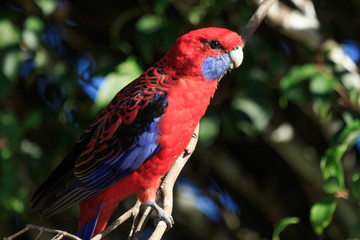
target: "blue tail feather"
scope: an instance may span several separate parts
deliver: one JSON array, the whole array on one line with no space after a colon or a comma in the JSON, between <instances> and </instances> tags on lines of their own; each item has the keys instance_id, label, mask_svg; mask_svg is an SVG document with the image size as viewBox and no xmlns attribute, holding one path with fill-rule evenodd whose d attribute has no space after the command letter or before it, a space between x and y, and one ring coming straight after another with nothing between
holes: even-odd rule
<instances>
[{"instance_id":1,"label":"blue tail feather","mask_svg":"<svg viewBox=\"0 0 360 240\"><path fill-rule=\"evenodd\" d=\"M81 229L76 235L84 240L89 240L91 239L93 234L95 230L96 225L101 211L102 205L103 204L102 201L99 207L97 215L93 218L86 224L83 225Z\"/></svg>"}]
</instances>

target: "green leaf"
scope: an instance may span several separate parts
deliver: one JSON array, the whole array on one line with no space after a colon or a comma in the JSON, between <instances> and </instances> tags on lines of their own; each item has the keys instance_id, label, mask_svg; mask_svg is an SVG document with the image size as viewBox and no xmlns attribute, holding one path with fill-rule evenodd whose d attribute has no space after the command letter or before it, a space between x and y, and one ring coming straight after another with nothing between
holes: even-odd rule
<instances>
[{"instance_id":1,"label":"green leaf","mask_svg":"<svg viewBox=\"0 0 360 240\"><path fill-rule=\"evenodd\" d=\"M42 33L44 28L44 24L41 19L35 16L30 16L25 20L24 24L25 28L23 32L22 33L22 38L26 46L30 49L34 51L41 45L42 39Z\"/></svg>"},{"instance_id":2,"label":"green leaf","mask_svg":"<svg viewBox=\"0 0 360 240\"><path fill-rule=\"evenodd\" d=\"M342 190L343 190L344 187L341 182L339 177L337 176L330 176L326 178L324 183L323 186L324 191L330 194L333 194L338 192Z\"/></svg>"},{"instance_id":3,"label":"green leaf","mask_svg":"<svg viewBox=\"0 0 360 240\"><path fill-rule=\"evenodd\" d=\"M18 75L22 60L22 54L21 50L17 47L13 47L5 51L2 52L2 56L0 56L0 73L2 70L2 72L9 81L13 81ZM11 85L7 87L11 88ZM2 88L0 91L4 91ZM12 83L9 84L12 85Z\"/></svg>"},{"instance_id":4,"label":"green leaf","mask_svg":"<svg viewBox=\"0 0 360 240\"><path fill-rule=\"evenodd\" d=\"M5 34L1 34L0 39L0 49L14 45L18 44L20 41L20 34L18 30L10 20L4 19L5 20L0 20L0 32L3 33L7 33Z\"/></svg>"},{"instance_id":5,"label":"green leaf","mask_svg":"<svg viewBox=\"0 0 360 240\"><path fill-rule=\"evenodd\" d=\"M57 3L55 0L35 0L35 2L39 7L42 11L44 15L48 16L52 14L55 11Z\"/></svg>"},{"instance_id":6,"label":"green leaf","mask_svg":"<svg viewBox=\"0 0 360 240\"><path fill-rule=\"evenodd\" d=\"M352 146L355 142L357 138L360 133L360 120L356 120L345 126L335 140L336 142L336 144L344 144L350 146Z\"/></svg>"},{"instance_id":7,"label":"green leaf","mask_svg":"<svg viewBox=\"0 0 360 240\"><path fill-rule=\"evenodd\" d=\"M149 15L143 15L138 21L136 25L136 28L139 32L150 33L156 32L162 26L163 22L162 18L160 16L156 15L152 15L148 14Z\"/></svg>"},{"instance_id":8,"label":"green leaf","mask_svg":"<svg viewBox=\"0 0 360 240\"><path fill-rule=\"evenodd\" d=\"M323 176L325 181L324 188L325 191L331 194L338 192L340 190L344 190L345 186L344 181L344 172L342 164L341 159L343 155L347 149L347 145L339 145L328 149L322 159L320 164Z\"/></svg>"},{"instance_id":9,"label":"green leaf","mask_svg":"<svg viewBox=\"0 0 360 240\"><path fill-rule=\"evenodd\" d=\"M243 115L245 115L237 118L237 126L243 131L249 135L251 135L264 130L267 126L269 121L270 121L271 113L267 107L252 99L248 97L244 96L237 96L232 103L233 108Z\"/></svg>"},{"instance_id":10,"label":"green leaf","mask_svg":"<svg viewBox=\"0 0 360 240\"><path fill-rule=\"evenodd\" d=\"M356 201L360 202L360 174L355 174L352 179L352 183L350 191L351 195L356 199Z\"/></svg>"},{"instance_id":11,"label":"green leaf","mask_svg":"<svg viewBox=\"0 0 360 240\"><path fill-rule=\"evenodd\" d=\"M318 72L312 77L311 78L309 88L311 93L314 94L327 94L331 92L334 92L334 86L335 82L336 82L334 78L328 77L325 75Z\"/></svg>"},{"instance_id":12,"label":"green leaf","mask_svg":"<svg viewBox=\"0 0 360 240\"><path fill-rule=\"evenodd\" d=\"M40 18L36 16L30 16L25 20L24 25L25 29L32 31L39 32L39 33L43 32L44 28L44 24Z\"/></svg>"},{"instance_id":13,"label":"green leaf","mask_svg":"<svg viewBox=\"0 0 360 240\"><path fill-rule=\"evenodd\" d=\"M328 196L323 199L319 202L314 204L311 209L310 214L310 221L314 230L316 234L321 235L326 227L331 223L336 207L336 205L335 198L332 196Z\"/></svg>"},{"instance_id":14,"label":"green leaf","mask_svg":"<svg viewBox=\"0 0 360 240\"><path fill-rule=\"evenodd\" d=\"M116 72L109 73L105 78L104 83L100 87L95 100L96 108L100 109L105 107L111 100L116 94L120 90L132 81L141 75L142 70L134 57L128 57L123 63L119 64L116 68Z\"/></svg>"},{"instance_id":15,"label":"green leaf","mask_svg":"<svg viewBox=\"0 0 360 240\"><path fill-rule=\"evenodd\" d=\"M272 240L280 240L280 233L288 226L292 224L298 224L300 221L301 220L297 217L288 217L283 219L275 225L274 230L272 237Z\"/></svg>"},{"instance_id":16,"label":"green leaf","mask_svg":"<svg viewBox=\"0 0 360 240\"><path fill-rule=\"evenodd\" d=\"M307 64L305 65L295 66L291 68L288 74L281 80L280 85L280 90L284 96L291 100L296 101L302 101L306 99L305 97L306 89L301 85L300 84L312 77L319 72L315 64Z\"/></svg>"},{"instance_id":17,"label":"green leaf","mask_svg":"<svg viewBox=\"0 0 360 240\"><path fill-rule=\"evenodd\" d=\"M280 90L282 94L281 99L282 97L282 104L287 99L300 104L304 103L308 101L308 96L307 80L312 77L318 74L318 70L315 64L306 64L292 67L289 72L280 82Z\"/></svg>"},{"instance_id":18,"label":"green leaf","mask_svg":"<svg viewBox=\"0 0 360 240\"><path fill-rule=\"evenodd\" d=\"M10 159L12 155L11 150L7 149L8 148L4 148L0 150L0 190L1 194L0 195L0 207L13 212L19 213L23 213L25 209L25 198L27 197L26 193L23 189L19 187L16 180L18 175L19 170L17 165Z\"/></svg>"},{"instance_id":19,"label":"green leaf","mask_svg":"<svg viewBox=\"0 0 360 240\"><path fill-rule=\"evenodd\" d=\"M201 5L197 5L199 6L194 6L188 13L188 17L187 15L189 22L191 22L194 26L199 25L201 21L206 14L207 12L207 8Z\"/></svg>"}]
</instances>

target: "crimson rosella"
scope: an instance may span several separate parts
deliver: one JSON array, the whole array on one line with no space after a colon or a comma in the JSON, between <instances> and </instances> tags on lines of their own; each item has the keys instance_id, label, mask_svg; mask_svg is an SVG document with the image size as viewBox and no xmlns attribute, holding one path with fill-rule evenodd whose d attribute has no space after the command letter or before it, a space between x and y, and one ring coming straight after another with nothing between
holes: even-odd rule
<instances>
[{"instance_id":1,"label":"crimson rosella","mask_svg":"<svg viewBox=\"0 0 360 240\"><path fill-rule=\"evenodd\" d=\"M85 239L84 234L89 238L104 229L119 201L132 194L137 194L138 200L155 208L160 218L172 226L173 218L155 203L155 198L162 176L166 174L176 159L183 151L189 142L196 127L205 112L221 78L228 72L241 64L243 57L241 37L236 33L223 28L210 27L192 31L178 38L172 48L156 63L145 71L141 76L119 91L109 104L73 146L69 153L36 192L31 203L33 208L42 206L42 217L47 217L57 213L80 201L80 215L78 231Z\"/></svg>"}]
</instances>

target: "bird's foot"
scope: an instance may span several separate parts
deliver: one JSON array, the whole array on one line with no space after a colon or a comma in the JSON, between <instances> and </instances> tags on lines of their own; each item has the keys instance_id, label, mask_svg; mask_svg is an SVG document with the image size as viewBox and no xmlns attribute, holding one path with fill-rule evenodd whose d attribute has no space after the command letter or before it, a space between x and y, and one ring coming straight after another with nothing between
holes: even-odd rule
<instances>
[{"instance_id":1,"label":"bird's foot","mask_svg":"<svg viewBox=\"0 0 360 240\"><path fill-rule=\"evenodd\" d=\"M157 211L157 216L155 219L155 224L156 226L158 222L163 221L167 224L167 229L171 229L173 226L174 222L173 217L162 208L154 201L149 201L151 202L147 202L146 205L150 206Z\"/></svg>"}]
</instances>

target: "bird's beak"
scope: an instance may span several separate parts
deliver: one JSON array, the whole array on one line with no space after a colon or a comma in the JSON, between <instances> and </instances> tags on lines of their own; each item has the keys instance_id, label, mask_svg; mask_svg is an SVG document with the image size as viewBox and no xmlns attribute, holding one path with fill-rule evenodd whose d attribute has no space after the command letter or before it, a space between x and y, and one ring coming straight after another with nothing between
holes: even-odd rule
<instances>
[{"instance_id":1,"label":"bird's beak","mask_svg":"<svg viewBox=\"0 0 360 240\"><path fill-rule=\"evenodd\" d=\"M235 68L238 68L241 64L243 60L243 54L242 47L240 46L235 47L233 50L232 49L229 53L230 57L233 62Z\"/></svg>"}]
</instances>

